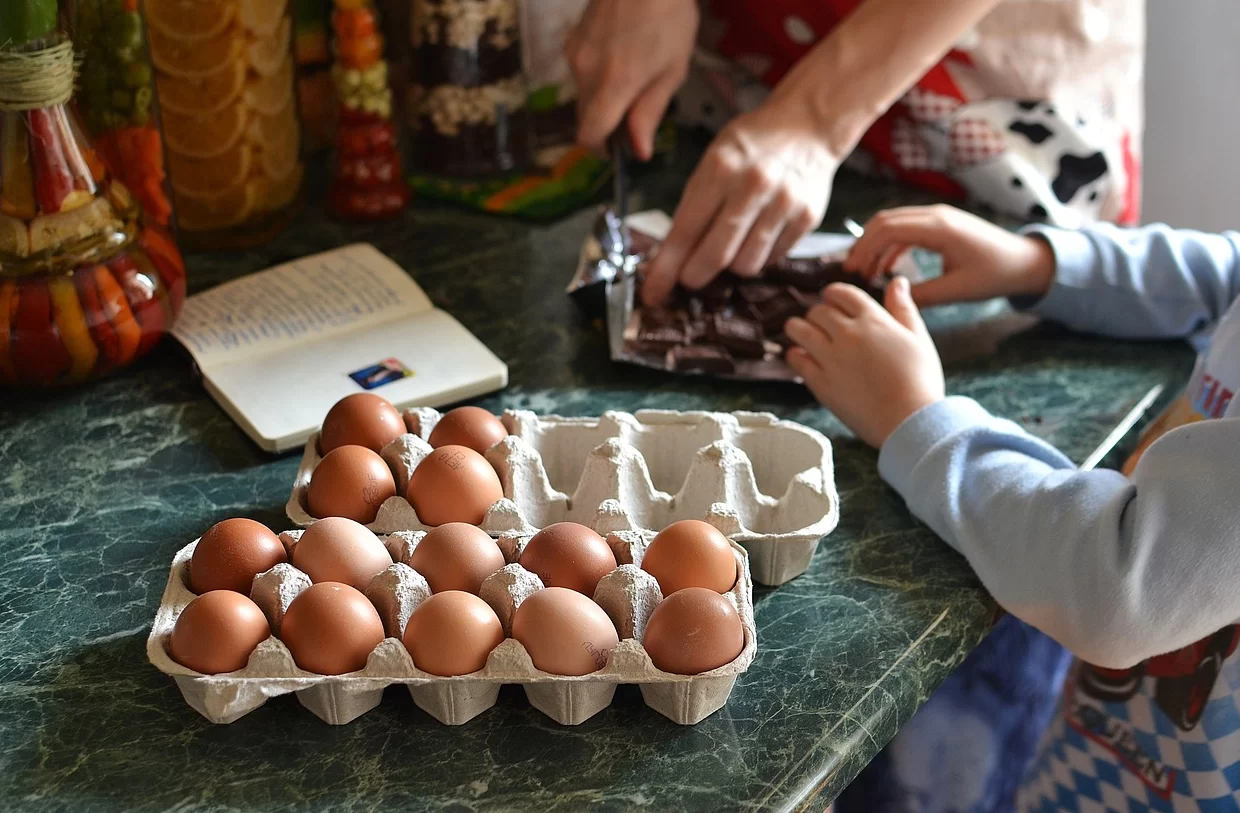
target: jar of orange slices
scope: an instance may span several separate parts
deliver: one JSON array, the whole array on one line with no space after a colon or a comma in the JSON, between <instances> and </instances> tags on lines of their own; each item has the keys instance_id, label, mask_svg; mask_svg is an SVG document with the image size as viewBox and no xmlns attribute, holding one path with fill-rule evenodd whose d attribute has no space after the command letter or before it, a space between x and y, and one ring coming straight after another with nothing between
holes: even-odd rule
<instances>
[{"instance_id":1,"label":"jar of orange slices","mask_svg":"<svg viewBox=\"0 0 1240 813\"><path fill-rule=\"evenodd\" d=\"M177 222L184 243L203 248L239 247L263 243L289 222L302 183L301 132L296 103L291 0L141 0L157 89Z\"/></svg>"}]
</instances>

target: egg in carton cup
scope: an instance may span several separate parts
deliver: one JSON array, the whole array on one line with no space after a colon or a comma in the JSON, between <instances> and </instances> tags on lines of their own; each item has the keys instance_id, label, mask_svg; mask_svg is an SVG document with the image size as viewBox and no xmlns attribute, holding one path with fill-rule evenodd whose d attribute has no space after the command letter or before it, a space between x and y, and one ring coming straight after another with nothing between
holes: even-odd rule
<instances>
[{"instance_id":1,"label":"egg in carton cup","mask_svg":"<svg viewBox=\"0 0 1240 813\"><path fill-rule=\"evenodd\" d=\"M363 670L343 675L325 676L301 670L279 636L283 617L293 600L311 585L310 577L290 564L279 564L254 578L250 597L262 610L274 634L256 647L244 669L225 674L203 675L175 662L168 653L168 641L180 612L195 598L188 585L189 564L198 540L182 548L174 557L168 581L147 643L148 658L160 671L173 677L188 704L213 723L231 723L263 705L268 698L295 692L300 703L329 724L347 724L377 706L388 685L406 684L416 705L442 723L455 726L467 722L495 705L501 685L521 684L531 705L562 725L578 725L610 705L618 684L638 684L646 705L677 723L691 726L724 707L738 676L750 666L757 650L749 559L743 547L729 543L737 564L737 581L724 597L737 609L743 632L743 649L732 662L696 675L673 674L658 669L642 645L647 621L663 598L657 580L639 567L653 532L616 528L605 537L619 565L600 580L593 597L614 625L620 640L602 669L579 677L553 674L536 669L525 647L511 636L514 614L523 601L544 587L539 577L516 562L533 533L504 533L496 541L507 564L486 578L479 593L501 621L506 638L490 654L483 669L467 676L441 677L418 669L402 641L406 625L418 606L432 595L426 579L408 564L425 531L404 531L382 538L394 563L371 580L365 592L381 617L386 637L370 654ZM291 555L302 532L298 530L279 535Z\"/></svg>"},{"instance_id":2,"label":"egg in carton cup","mask_svg":"<svg viewBox=\"0 0 1240 813\"><path fill-rule=\"evenodd\" d=\"M527 410L509 410L501 418L510 435L484 454L500 476L504 497L488 509L480 527L493 536L527 532L559 521L575 521L605 534L604 528L656 531L679 519L702 519L747 549L756 582L775 587L805 572L819 540L833 531L839 522L839 506L830 441L819 432L768 413L650 410L633 413L610 411L598 417L541 416ZM443 414L431 408L412 408L403 413L407 431L381 451L393 473L397 492L380 506L375 521L366 526L378 534L428 529L404 495L414 468L433 450L427 441ZM307 508L308 485L320 457L316 435L307 443L286 509L290 520L303 528L316 521Z\"/></svg>"}]
</instances>

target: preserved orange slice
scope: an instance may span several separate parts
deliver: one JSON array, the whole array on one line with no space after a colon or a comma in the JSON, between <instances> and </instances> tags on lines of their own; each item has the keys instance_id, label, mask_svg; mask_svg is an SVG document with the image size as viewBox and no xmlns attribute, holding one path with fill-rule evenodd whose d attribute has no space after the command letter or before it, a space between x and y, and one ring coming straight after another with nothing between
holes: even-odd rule
<instances>
[{"instance_id":1,"label":"preserved orange slice","mask_svg":"<svg viewBox=\"0 0 1240 813\"><path fill-rule=\"evenodd\" d=\"M273 74L269 76L260 75L245 84L245 101L251 109L262 115L277 115L292 103L294 88L294 62L291 54L287 54L281 67Z\"/></svg>"},{"instance_id":2,"label":"preserved orange slice","mask_svg":"<svg viewBox=\"0 0 1240 813\"><path fill-rule=\"evenodd\" d=\"M210 38L195 40L178 39L166 36L153 28L147 32L152 62L158 70L168 75L181 78L195 78L206 77L224 69L228 64L244 59L245 39L236 27L223 31Z\"/></svg>"},{"instance_id":3,"label":"preserved orange slice","mask_svg":"<svg viewBox=\"0 0 1240 813\"><path fill-rule=\"evenodd\" d=\"M290 104L283 112L275 116L254 116L248 128L247 136L250 142L260 147L263 173L272 178L284 178L299 160L300 144L299 126L294 106Z\"/></svg>"},{"instance_id":4,"label":"preserved orange slice","mask_svg":"<svg viewBox=\"0 0 1240 813\"><path fill-rule=\"evenodd\" d=\"M243 60L237 60L226 64L222 69L214 73L194 78L159 76L157 82L160 104L163 109L185 114L203 114L216 112L237 99L245 89L247 69Z\"/></svg>"},{"instance_id":5,"label":"preserved orange slice","mask_svg":"<svg viewBox=\"0 0 1240 813\"><path fill-rule=\"evenodd\" d=\"M214 113L207 115L188 115L165 110L162 115L166 143L169 151L179 153L181 157L199 158L211 158L222 154L237 145L245 131L247 118L245 106L239 101Z\"/></svg>"},{"instance_id":6,"label":"preserved orange slice","mask_svg":"<svg viewBox=\"0 0 1240 813\"><path fill-rule=\"evenodd\" d=\"M275 34L280 23L284 16L289 0L246 0L241 5L239 18L243 27L252 34L261 37L266 37Z\"/></svg>"},{"instance_id":7,"label":"preserved orange slice","mask_svg":"<svg viewBox=\"0 0 1240 813\"><path fill-rule=\"evenodd\" d=\"M178 195L176 199L176 209L180 227L187 231L209 231L231 227L244 221L255 209L256 197L252 182L240 185L215 195Z\"/></svg>"},{"instance_id":8,"label":"preserved orange slice","mask_svg":"<svg viewBox=\"0 0 1240 813\"><path fill-rule=\"evenodd\" d=\"M144 8L148 27L156 34L172 40L193 41L206 40L218 36L231 25L237 10L237 0L144 0ZM250 5L253 0L246 0L245 5Z\"/></svg>"},{"instance_id":9,"label":"preserved orange slice","mask_svg":"<svg viewBox=\"0 0 1240 813\"><path fill-rule=\"evenodd\" d=\"M235 147L215 157L202 159L183 157L172 151L168 157L170 176L174 190L179 194L194 196L212 195L242 184L249 175L253 164L254 150L248 143L239 142Z\"/></svg>"},{"instance_id":10,"label":"preserved orange slice","mask_svg":"<svg viewBox=\"0 0 1240 813\"><path fill-rule=\"evenodd\" d=\"M250 66L258 73L264 76L272 76L282 68L285 59L291 52L291 20L284 17L273 34L253 40L246 49L246 58Z\"/></svg>"},{"instance_id":11,"label":"preserved orange slice","mask_svg":"<svg viewBox=\"0 0 1240 813\"><path fill-rule=\"evenodd\" d=\"M247 182L247 186L255 202L255 211L266 212L277 210L289 204L296 196L300 189L303 173L303 166L299 163L294 165L292 171L282 178L273 178L263 175L253 177Z\"/></svg>"}]
</instances>

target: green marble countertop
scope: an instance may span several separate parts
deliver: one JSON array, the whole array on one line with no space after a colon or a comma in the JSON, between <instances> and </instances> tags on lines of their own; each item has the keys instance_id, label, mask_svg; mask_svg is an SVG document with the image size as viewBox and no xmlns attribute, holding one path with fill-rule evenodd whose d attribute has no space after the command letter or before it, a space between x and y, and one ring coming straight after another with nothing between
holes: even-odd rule
<instances>
[{"instance_id":1,"label":"green marble countertop","mask_svg":"<svg viewBox=\"0 0 1240 813\"><path fill-rule=\"evenodd\" d=\"M0 395L0 809L27 811L332 811L617 810L822 810L984 636L995 608L963 561L914 520L875 474L876 454L855 441L800 388L693 381L609 364L601 329L580 317L562 293L592 212L543 228L444 209L418 208L397 224L352 229L324 221L312 203L292 230L263 250L190 259L193 290L351 240L370 240L409 270L437 304L454 314L510 365L511 386L480 404L576 415L649 407L766 410L820 429L833 438L842 508L840 528L820 544L808 573L776 590L757 589L758 659L738 681L726 708L693 728L677 726L644 706L635 687L621 687L611 708L577 728L559 727L529 706L519 688L506 686L496 707L459 729L441 726L413 706L407 692L393 686L381 706L347 727L329 728L287 695L232 725L210 726L184 703L173 682L146 663L144 641L174 552L219 518L246 514L278 528L298 457L262 455L207 397L176 344L168 340L135 369L85 389L40 395ZM1184 346L1097 341L1040 326L1014 336L998 307L935 314L953 392L971 395L1082 460L1159 384L1179 386L1192 357ZM827 226L918 197L897 187L841 176ZM642 184L643 205L671 200L688 164L684 161Z\"/></svg>"}]
</instances>

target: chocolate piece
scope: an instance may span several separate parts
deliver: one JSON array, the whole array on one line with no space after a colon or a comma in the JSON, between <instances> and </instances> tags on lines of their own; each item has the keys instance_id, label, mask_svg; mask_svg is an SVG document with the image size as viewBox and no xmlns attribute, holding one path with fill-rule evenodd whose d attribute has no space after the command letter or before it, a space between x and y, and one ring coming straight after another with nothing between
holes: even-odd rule
<instances>
[{"instance_id":1,"label":"chocolate piece","mask_svg":"<svg viewBox=\"0 0 1240 813\"><path fill-rule=\"evenodd\" d=\"M707 317L703 316L699 316L699 318L693 319L688 322L686 333L689 342L692 343L706 339L710 332Z\"/></svg>"},{"instance_id":2,"label":"chocolate piece","mask_svg":"<svg viewBox=\"0 0 1240 813\"><path fill-rule=\"evenodd\" d=\"M829 272L823 267L828 264L839 265L842 271L842 265L815 258L784 258L766 267L763 271L763 276L769 280L797 287L805 290L818 291L825 285Z\"/></svg>"},{"instance_id":3,"label":"chocolate piece","mask_svg":"<svg viewBox=\"0 0 1240 813\"><path fill-rule=\"evenodd\" d=\"M711 345L687 345L671 348L666 357L666 367L678 372L729 373L735 372L735 363L725 349Z\"/></svg>"},{"instance_id":4,"label":"chocolate piece","mask_svg":"<svg viewBox=\"0 0 1240 813\"><path fill-rule=\"evenodd\" d=\"M730 305L736 286L730 277L722 275L698 292L701 297L707 309L713 312L721 311Z\"/></svg>"},{"instance_id":5,"label":"chocolate piece","mask_svg":"<svg viewBox=\"0 0 1240 813\"><path fill-rule=\"evenodd\" d=\"M759 359L765 356L762 327L758 323L746 319L715 314L708 324L711 340L725 348L737 357Z\"/></svg>"},{"instance_id":6,"label":"chocolate piece","mask_svg":"<svg viewBox=\"0 0 1240 813\"><path fill-rule=\"evenodd\" d=\"M659 328L672 327L683 328L685 317L681 311L665 307L657 306L642 308L640 319L643 330L648 329L654 330Z\"/></svg>"},{"instance_id":7,"label":"chocolate piece","mask_svg":"<svg viewBox=\"0 0 1240 813\"><path fill-rule=\"evenodd\" d=\"M777 296L786 289L778 285L762 282L749 282L738 287L737 292L742 300L751 305L765 302Z\"/></svg>"},{"instance_id":8,"label":"chocolate piece","mask_svg":"<svg viewBox=\"0 0 1240 813\"><path fill-rule=\"evenodd\" d=\"M774 334L782 331L787 320L794 316L801 316L806 312L807 308L799 298L784 290L777 296L765 302L750 306L750 312L754 319L758 321L767 332Z\"/></svg>"},{"instance_id":9,"label":"chocolate piece","mask_svg":"<svg viewBox=\"0 0 1240 813\"><path fill-rule=\"evenodd\" d=\"M799 302L805 312L812 307L822 302L821 293L813 293L790 286L785 290L795 299Z\"/></svg>"},{"instance_id":10,"label":"chocolate piece","mask_svg":"<svg viewBox=\"0 0 1240 813\"><path fill-rule=\"evenodd\" d=\"M681 327L668 325L648 329L644 328L638 333L637 340L638 347L642 352L663 353L673 347L686 344L687 339L685 330Z\"/></svg>"}]
</instances>

